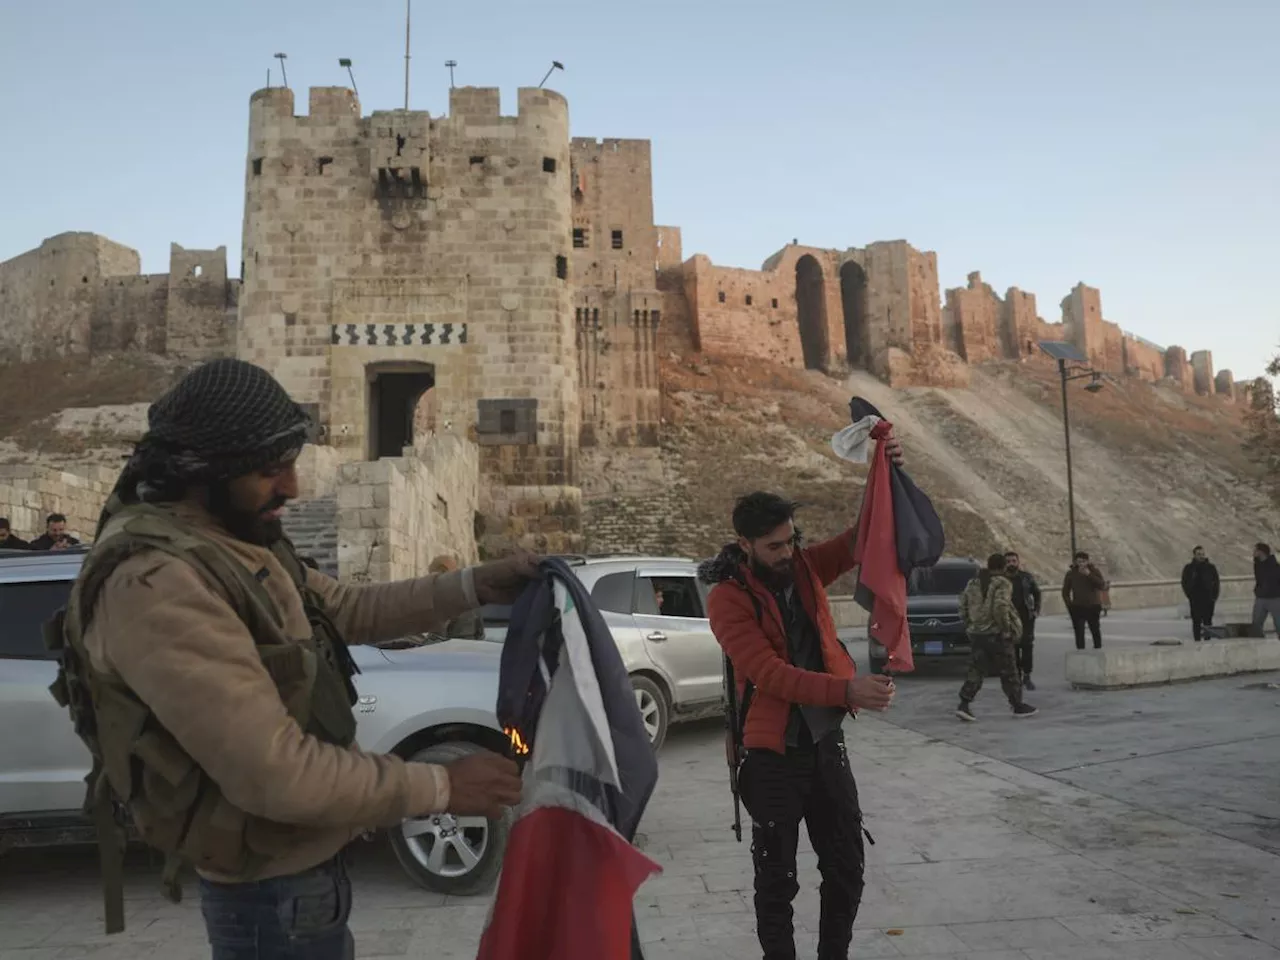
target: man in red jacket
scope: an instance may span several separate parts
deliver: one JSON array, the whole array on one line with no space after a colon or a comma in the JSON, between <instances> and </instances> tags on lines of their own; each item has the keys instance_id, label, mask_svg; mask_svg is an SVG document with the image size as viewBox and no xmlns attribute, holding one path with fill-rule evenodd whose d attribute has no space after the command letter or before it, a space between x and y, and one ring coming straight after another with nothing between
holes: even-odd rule
<instances>
[{"instance_id":1,"label":"man in red jacket","mask_svg":"<svg viewBox=\"0 0 1280 960\"><path fill-rule=\"evenodd\" d=\"M699 570L703 581L716 583L707 600L712 630L732 663L745 719L742 739L747 752L738 772L739 793L751 817L757 929L765 960L795 960L792 902L799 888L796 878L796 853L801 820L806 824L822 876L818 960L846 960L863 889L864 857L862 815L841 729L844 718L855 709L885 710L895 694L891 680L883 676L858 677L851 657L838 639L825 588L853 567L854 529L811 547L802 547L793 520L796 505L772 493L753 493L739 500L732 515L737 540ZM901 460L900 445L889 438L891 457Z\"/></svg>"}]
</instances>

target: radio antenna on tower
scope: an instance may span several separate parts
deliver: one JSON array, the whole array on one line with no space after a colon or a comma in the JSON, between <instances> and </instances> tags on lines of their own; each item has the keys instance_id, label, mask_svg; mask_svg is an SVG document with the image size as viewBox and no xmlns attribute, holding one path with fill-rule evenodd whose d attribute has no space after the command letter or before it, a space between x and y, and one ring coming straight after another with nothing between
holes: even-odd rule
<instances>
[{"instance_id":1,"label":"radio antenna on tower","mask_svg":"<svg viewBox=\"0 0 1280 960\"><path fill-rule=\"evenodd\" d=\"M407 112L409 108L410 57L410 35L411 13L411 0L406 0L405 52L405 77L404 108Z\"/></svg>"}]
</instances>

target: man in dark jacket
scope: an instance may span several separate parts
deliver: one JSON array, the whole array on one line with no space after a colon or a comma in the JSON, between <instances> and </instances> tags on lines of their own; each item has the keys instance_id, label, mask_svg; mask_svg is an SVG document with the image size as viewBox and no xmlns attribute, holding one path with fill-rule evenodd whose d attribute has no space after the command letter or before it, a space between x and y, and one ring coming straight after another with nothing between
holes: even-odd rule
<instances>
[{"instance_id":1,"label":"man in dark jacket","mask_svg":"<svg viewBox=\"0 0 1280 960\"><path fill-rule=\"evenodd\" d=\"M46 533L30 543L30 550L37 551L61 550L81 543L78 539L68 534L66 516L60 513L52 513L46 519Z\"/></svg>"},{"instance_id":2,"label":"man in dark jacket","mask_svg":"<svg viewBox=\"0 0 1280 960\"><path fill-rule=\"evenodd\" d=\"M1100 619L1102 610L1102 592L1106 587L1106 581L1096 566L1092 564L1088 553L1080 551L1075 554L1073 566L1068 570L1063 582L1062 595L1072 622L1077 650L1085 650L1084 632L1086 623L1091 633L1094 649L1101 649Z\"/></svg>"},{"instance_id":3,"label":"man in dark jacket","mask_svg":"<svg viewBox=\"0 0 1280 960\"><path fill-rule=\"evenodd\" d=\"M1033 656L1035 621L1040 614L1042 597L1037 581L1030 573L1020 567L1020 556L1012 550L1005 553L1006 571L1005 575L1011 582L1013 590L1013 603L1022 625L1021 639L1015 647L1017 663L1023 687L1027 690L1036 690L1031 678L1033 666Z\"/></svg>"},{"instance_id":4,"label":"man in dark jacket","mask_svg":"<svg viewBox=\"0 0 1280 960\"><path fill-rule=\"evenodd\" d=\"M793 521L795 504L771 493L753 493L737 501L732 520L737 539L699 569L703 582L714 583L707 602L711 629L733 665L738 698L745 711L743 738L746 754L737 771L740 796L751 817L757 933L765 960L795 960L792 902L798 890L796 855L801 821L805 821L822 876L818 960L846 960L864 884L862 813L840 726L853 709L885 710L893 700L893 682L886 676L856 676L855 665L837 635L825 588L853 567L855 531L850 529L829 540L802 548ZM898 444L889 437L889 456L900 459Z\"/></svg>"},{"instance_id":5,"label":"man in dark jacket","mask_svg":"<svg viewBox=\"0 0 1280 960\"><path fill-rule=\"evenodd\" d=\"M1189 602L1194 641L1200 642L1205 632L1204 628L1212 625L1215 607L1220 591L1220 578L1215 565L1207 559L1203 546L1196 546L1193 550L1193 560L1183 567L1181 579L1182 589Z\"/></svg>"},{"instance_id":6,"label":"man in dark jacket","mask_svg":"<svg viewBox=\"0 0 1280 960\"><path fill-rule=\"evenodd\" d=\"M1254 591L1255 599L1252 618L1253 625L1261 636L1264 632L1266 619L1269 614L1280 639L1280 565L1268 544L1260 542L1255 545L1254 556L1255 587Z\"/></svg>"},{"instance_id":7,"label":"man in dark jacket","mask_svg":"<svg viewBox=\"0 0 1280 960\"><path fill-rule=\"evenodd\" d=\"M0 550L26 550L30 549L29 543L17 536L12 532L9 519L0 517Z\"/></svg>"}]
</instances>

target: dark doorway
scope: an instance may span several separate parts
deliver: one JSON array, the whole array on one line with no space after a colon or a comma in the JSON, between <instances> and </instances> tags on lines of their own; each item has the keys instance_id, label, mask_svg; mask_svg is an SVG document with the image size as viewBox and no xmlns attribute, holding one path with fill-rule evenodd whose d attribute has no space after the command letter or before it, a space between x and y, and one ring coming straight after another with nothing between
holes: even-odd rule
<instances>
[{"instance_id":1,"label":"dark doorway","mask_svg":"<svg viewBox=\"0 0 1280 960\"><path fill-rule=\"evenodd\" d=\"M413 444L415 416L420 400L434 385L434 368L427 364L394 363L382 365L373 365L367 368L370 460L402 456L404 448Z\"/></svg>"},{"instance_id":2,"label":"dark doorway","mask_svg":"<svg viewBox=\"0 0 1280 960\"><path fill-rule=\"evenodd\" d=\"M848 363L850 367L866 366L868 349L867 344L867 277L861 266L855 262L850 261L841 266L840 274L841 297Z\"/></svg>"},{"instance_id":3,"label":"dark doorway","mask_svg":"<svg viewBox=\"0 0 1280 960\"><path fill-rule=\"evenodd\" d=\"M813 255L805 255L798 260L796 267L796 297L799 327L804 362L806 369L826 370L829 348L824 278L821 267Z\"/></svg>"}]
</instances>

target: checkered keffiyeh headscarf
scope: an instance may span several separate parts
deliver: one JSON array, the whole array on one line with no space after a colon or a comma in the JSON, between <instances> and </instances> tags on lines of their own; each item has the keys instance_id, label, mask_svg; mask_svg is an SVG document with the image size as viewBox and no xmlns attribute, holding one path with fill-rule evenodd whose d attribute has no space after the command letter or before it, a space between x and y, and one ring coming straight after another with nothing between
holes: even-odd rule
<instances>
[{"instance_id":1,"label":"checkered keffiyeh headscarf","mask_svg":"<svg viewBox=\"0 0 1280 960\"><path fill-rule=\"evenodd\" d=\"M162 499L186 484L214 482L239 477L284 459L300 450L306 441L311 420L267 371L237 359L218 359L194 369L148 409L149 432L140 440L116 488L125 498Z\"/></svg>"}]
</instances>

